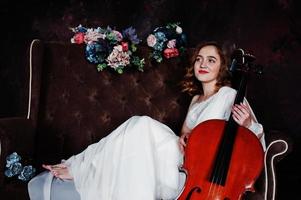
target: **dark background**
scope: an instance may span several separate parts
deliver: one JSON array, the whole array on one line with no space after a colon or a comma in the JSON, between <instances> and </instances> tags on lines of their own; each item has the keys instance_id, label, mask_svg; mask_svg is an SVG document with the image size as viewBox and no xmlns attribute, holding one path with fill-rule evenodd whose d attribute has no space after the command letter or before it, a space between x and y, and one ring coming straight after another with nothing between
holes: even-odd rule
<instances>
[{"instance_id":1,"label":"dark background","mask_svg":"<svg viewBox=\"0 0 301 200\"><path fill-rule=\"evenodd\" d=\"M278 199L284 200L289 199L298 199L301 177L299 172L301 135L301 92L300 88L301 66L301 1L295 0L272 0L268 1L258 0L247 1L231 0L187 0L183 1L161 0L147 0L141 1L127 0L95 0L91 1L75 0L64 1L60 0L29 0L20 2L3 0L0 3L0 24L1 28L0 35L1 46L0 55L0 117L11 117L22 113L23 97L21 90L24 86L22 71L25 66L26 51L32 39L52 40L69 42L73 34L68 28L81 24L86 27L109 26L114 27L119 30L132 26L136 29L140 38L145 40L147 36L155 27L163 25L168 22L181 22L181 26L188 37L188 45L192 47L203 40L215 40L233 46L242 48L256 56L258 63L264 66L264 74L260 76L252 76L248 86L248 98L259 120L264 126L266 132L274 130L284 133L292 144L292 152L277 165L278 193Z\"/></svg>"}]
</instances>

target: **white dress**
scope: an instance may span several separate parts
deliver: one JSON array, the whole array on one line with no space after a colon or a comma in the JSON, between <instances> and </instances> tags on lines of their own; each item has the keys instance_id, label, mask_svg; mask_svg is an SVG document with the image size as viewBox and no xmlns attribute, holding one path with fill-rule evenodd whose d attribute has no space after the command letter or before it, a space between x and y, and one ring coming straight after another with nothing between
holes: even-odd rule
<instances>
[{"instance_id":1,"label":"white dress","mask_svg":"<svg viewBox=\"0 0 301 200\"><path fill-rule=\"evenodd\" d=\"M182 174L178 169L182 164L183 157L179 150L178 143L178 136L167 126L147 116L134 116L122 124L110 134L97 143L91 145L81 153L71 157L65 162L74 178L74 185L82 200L136 200L175 199L181 191L185 181ZM199 123L209 119L228 119L230 115L231 109L236 93L236 91L228 87L222 87L217 93L205 101L190 105L188 113L185 122L188 127L192 129ZM48 179L43 177L43 192L44 200L50 200L50 189L46 189L51 187L52 175L48 173ZM36 200L32 197L37 196L37 187L41 187L41 179L38 184L34 184L41 174L30 181L28 187L31 200ZM250 128L261 140L264 147L263 132L262 126L256 122Z\"/></svg>"}]
</instances>

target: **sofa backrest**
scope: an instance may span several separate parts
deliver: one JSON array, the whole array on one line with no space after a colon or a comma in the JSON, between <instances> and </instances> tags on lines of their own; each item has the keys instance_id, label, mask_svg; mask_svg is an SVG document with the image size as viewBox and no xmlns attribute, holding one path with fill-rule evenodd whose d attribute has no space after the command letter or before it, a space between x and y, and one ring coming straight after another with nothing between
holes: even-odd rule
<instances>
[{"instance_id":1,"label":"sofa backrest","mask_svg":"<svg viewBox=\"0 0 301 200\"><path fill-rule=\"evenodd\" d=\"M38 81L41 85L35 84L31 96L40 98L31 99L32 106L30 113L33 119L37 121L37 135L36 139L37 149L37 160L46 163L57 162L61 159L66 158L83 150L90 144L97 142L112 131L128 118L134 115L147 115L166 124L178 134L185 118L190 99L188 95L181 92L179 84L185 73L185 69L188 65L188 54L181 58L174 58L166 60L159 64L151 61L149 57L151 50L145 46L138 47L139 55L144 57L146 62L144 72L129 68L122 74L107 69L98 73L95 65L88 62L85 58L83 45L55 42L46 42L36 41L38 45L33 45L33 54L32 59L36 59L34 53L35 46L40 49L38 56L43 56L41 66L33 66L33 81Z\"/></svg>"}]
</instances>

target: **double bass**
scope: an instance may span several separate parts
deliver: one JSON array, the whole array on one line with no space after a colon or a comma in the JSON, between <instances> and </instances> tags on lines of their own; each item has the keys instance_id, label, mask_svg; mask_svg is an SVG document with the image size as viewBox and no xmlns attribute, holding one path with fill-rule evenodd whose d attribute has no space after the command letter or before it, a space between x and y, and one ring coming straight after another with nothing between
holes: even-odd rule
<instances>
[{"instance_id":1,"label":"double bass","mask_svg":"<svg viewBox=\"0 0 301 200\"><path fill-rule=\"evenodd\" d=\"M242 199L243 195L246 191L254 191L254 184L260 173L263 167L263 158L264 154L262 145L256 135L246 128L238 125L234 120L231 113L228 121L222 120L207 120L197 125L192 131L187 141L185 153L183 168L187 176L186 182L184 188L177 200L238 200ZM261 73L261 68L254 64L255 57L249 54L245 54L243 49L236 49L232 55L232 60L230 70L232 73L239 73L240 79L234 104L238 104L244 101L247 80L250 72L257 72Z\"/></svg>"}]
</instances>

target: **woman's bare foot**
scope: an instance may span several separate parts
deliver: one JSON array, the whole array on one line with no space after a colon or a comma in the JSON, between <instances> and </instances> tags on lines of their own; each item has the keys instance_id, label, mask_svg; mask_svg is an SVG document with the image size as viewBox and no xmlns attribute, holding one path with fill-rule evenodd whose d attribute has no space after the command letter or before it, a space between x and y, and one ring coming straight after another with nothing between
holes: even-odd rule
<instances>
[{"instance_id":1,"label":"woman's bare foot","mask_svg":"<svg viewBox=\"0 0 301 200\"><path fill-rule=\"evenodd\" d=\"M52 165L47 165L43 164L42 167L50 171L53 175L54 176L57 178L63 179L67 179L69 180L73 179L73 178L69 172L69 171L66 165L62 164Z\"/></svg>"}]
</instances>

